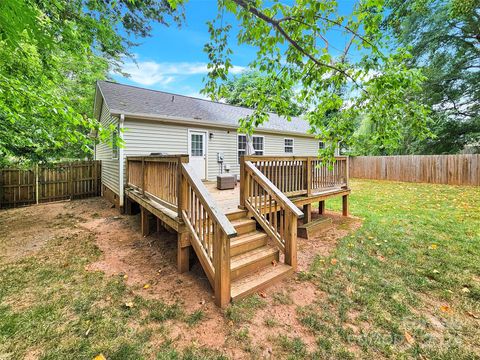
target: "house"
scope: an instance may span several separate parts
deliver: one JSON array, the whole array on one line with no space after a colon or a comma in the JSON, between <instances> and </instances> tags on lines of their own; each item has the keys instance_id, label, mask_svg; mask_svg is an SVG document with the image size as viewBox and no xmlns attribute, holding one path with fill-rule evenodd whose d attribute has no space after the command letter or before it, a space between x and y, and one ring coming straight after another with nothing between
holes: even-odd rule
<instances>
[{"instance_id":1,"label":"house","mask_svg":"<svg viewBox=\"0 0 480 360\"><path fill-rule=\"evenodd\" d=\"M253 149L255 155L276 156L317 155L318 149L324 144L308 133L309 124L301 118L292 118L291 121L272 113L268 122L256 129L255 133L251 138L237 132L239 119L252 114L253 110L247 108L180 95L106 81L98 81L96 88L94 115L105 126L114 128L112 136L118 136L124 140L124 147L118 147L105 143L98 143L95 148L95 159L102 161L102 187L104 195L119 206L123 206L123 199L125 175L125 157L130 156L149 155L153 153L178 154L189 154L190 162L201 179L214 180L219 173L240 174L239 157L247 154L248 148Z\"/></svg>"}]
</instances>

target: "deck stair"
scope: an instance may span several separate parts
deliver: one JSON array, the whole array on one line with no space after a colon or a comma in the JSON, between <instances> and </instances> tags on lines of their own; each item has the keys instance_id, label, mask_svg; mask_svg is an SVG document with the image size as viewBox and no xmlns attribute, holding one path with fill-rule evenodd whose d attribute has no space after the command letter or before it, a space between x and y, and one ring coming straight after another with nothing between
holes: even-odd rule
<instances>
[{"instance_id":1,"label":"deck stair","mask_svg":"<svg viewBox=\"0 0 480 360\"><path fill-rule=\"evenodd\" d=\"M248 217L246 211L240 210L228 214L227 217L232 223L237 232L238 236L231 240L230 250L231 260L230 264L231 288L231 297L233 301L240 299L248 295L261 290L275 282L280 280L294 272L291 266L279 263L279 251L273 244L269 243L269 236L262 230L257 229L257 224L255 220Z\"/></svg>"}]
</instances>

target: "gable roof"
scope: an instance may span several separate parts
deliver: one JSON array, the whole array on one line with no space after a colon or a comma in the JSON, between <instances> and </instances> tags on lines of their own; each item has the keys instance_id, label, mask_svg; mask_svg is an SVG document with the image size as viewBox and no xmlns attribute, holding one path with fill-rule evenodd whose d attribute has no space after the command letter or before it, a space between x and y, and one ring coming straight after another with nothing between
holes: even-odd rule
<instances>
[{"instance_id":1,"label":"gable roof","mask_svg":"<svg viewBox=\"0 0 480 360\"><path fill-rule=\"evenodd\" d=\"M217 125L224 125L228 127L238 127L238 120L252 114L254 110L244 107L231 105L192 97L116 83L108 81L97 81L97 85L112 115L124 114L129 117L146 117L172 119L178 122L192 120L199 122ZM292 117L291 121L274 113L270 113L269 121L258 128L258 130L269 130L277 132L307 134L309 126L306 120L296 117Z\"/></svg>"}]
</instances>

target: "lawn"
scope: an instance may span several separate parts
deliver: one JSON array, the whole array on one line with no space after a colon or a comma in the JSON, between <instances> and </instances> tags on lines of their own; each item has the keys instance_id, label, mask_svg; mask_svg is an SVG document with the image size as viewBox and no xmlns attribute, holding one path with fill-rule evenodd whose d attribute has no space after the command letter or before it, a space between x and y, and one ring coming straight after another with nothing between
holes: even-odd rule
<instances>
[{"instance_id":1,"label":"lawn","mask_svg":"<svg viewBox=\"0 0 480 360\"><path fill-rule=\"evenodd\" d=\"M259 358L273 354L274 358L324 358L328 359L369 358L480 359L480 190L476 188L353 180L350 206L351 214L364 219L362 228L339 240L336 248L327 255L317 255L308 269L297 274L295 279L279 285L264 296L255 295L222 311L216 310L207 298L207 308L194 309L182 303L172 303L141 295L150 291L127 285L124 275L107 276L99 271L87 271L89 265L103 255L95 242L95 234L77 228L84 220L59 216L51 223L40 217L29 218L35 207L0 212L0 355L0 359L91 359L101 353L108 359L214 359L226 357ZM15 234L14 223L28 218L32 233L41 221L52 235L36 250L10 256L7 250L11 243L20 242L22 237ZM225 335L225 343L219 348L209 348L192 341L179 347L179 339L174 335L177 328L201 332L203 327L213 322ZM296 304L289 290L296 287L315 289L314 298L307 304ZM255 327L259 323L276 333L259 343ZM94 219L104 217L115 225L110 208L87 215ZM282 309L292 309L294 327L283 325ZM327 202L327 209L340 210L340 201ZM270 309L277 309L275 318Z\"/></svg>"}]
</instances>

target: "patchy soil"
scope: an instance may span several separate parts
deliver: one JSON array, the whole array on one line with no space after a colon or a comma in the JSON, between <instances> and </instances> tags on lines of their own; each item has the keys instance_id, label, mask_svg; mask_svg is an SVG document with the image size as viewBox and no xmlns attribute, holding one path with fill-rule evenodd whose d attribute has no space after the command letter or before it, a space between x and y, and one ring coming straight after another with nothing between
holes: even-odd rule
<instances>
[{"instance_id":1,"label":"patchy soil","mask_svg":"<svg viewBox=\"0 0 480 360\"><path fill-rule=\"evenodd\" d=\"M131 289L132 298L137 295L147 299L157 299L169 304L179 303L187 315L202 309L204 315L202 320L194 326L169 320L165 325L169 336L176 348L182 349L193 344L219 350L234 358L249 358L254 355L274 358L275 348L274 340L279 334L301 337L309 350L315 349L315 337L297 320L297 307L311 304L325 296L311 283L298 281L295 276L272 286L260 294L267 305L257 311L253 319L241 325L249 334L249 347L245 346L244 341L232 340L239 329L226 318L225 313L214 305L213 294L207 279L197 260L193 258L191 271L180 275L176 269L176 235L164 230L144 238L140 233L139 215L133 216L120 215L108 202L100 198L82 200L39 205L0 212L0 261L4 263L13 262L27 256L33 256L51 239L70 236L85 232L91 234L102 255L100 260L87 265L85 270L102 272L109 276L123 276L125 282ZM344 218L335 213L326 213L333 221L333 227L309 240L298 238L298 256L299 270L307 270L316 255L326 256L331 252L339 239L360 226L360 220L355 218Z\"/></svg>"}]
</instances>

